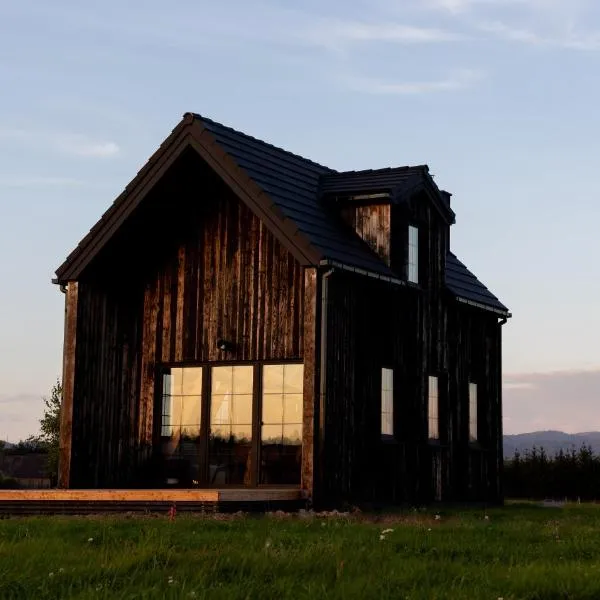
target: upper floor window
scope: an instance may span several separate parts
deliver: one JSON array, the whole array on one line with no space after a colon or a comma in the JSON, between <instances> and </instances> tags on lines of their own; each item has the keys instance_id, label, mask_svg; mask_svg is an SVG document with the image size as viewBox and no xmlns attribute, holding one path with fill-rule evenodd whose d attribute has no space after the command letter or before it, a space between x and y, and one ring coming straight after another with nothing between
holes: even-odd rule
<instances>
[{"instance_id":1,"label":"upper floor window","mask_svg":"<svg viewBox=\"0 0 600 600\"><path fill-rule=\"evenodd\" d=\"M428 437L435 440L439 439L439 405L438 382L438 378L435 376L429 376L428 381Z\"/></svg>"},{"instance_id":2,"label":"upper floor window","mask_svg":"<svg viewBox=\"0 0 600 600\"><path fill-rule=\"evenodd\" d=\"M382 368L381 395L381 434L385 436L393 436L394 432L393 423L393 370L388 368Z\"/></svg>"},{"instance_id":3,"label":"upper floor window","mask_svg":"<svg viewBox=\"0 0 600 600\"><path fill-rule=\"evenodd\" d=\"M414 283L418 283L419 279L419 254L418 250L419 242L418 244L419 231L417 227L410 225L408 227L408 249L407 272L408 281Z\"/></svg>"},{"instance_id":4,"label":"upper floor window","mask_svg":"<svg viewBox=\"0 0 600 600\"><path fill-rule=\"evenodd\" d=\"M478 437L478 392L476 383L469 383L469 441L477 441Z\"/></svg>"}]
</instances>

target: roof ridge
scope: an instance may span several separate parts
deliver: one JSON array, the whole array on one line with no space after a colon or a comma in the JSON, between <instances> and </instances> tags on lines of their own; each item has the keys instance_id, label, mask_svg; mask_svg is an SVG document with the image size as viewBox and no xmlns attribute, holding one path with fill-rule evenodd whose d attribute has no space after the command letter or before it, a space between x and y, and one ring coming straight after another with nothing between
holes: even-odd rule
<instances>
[{"instance_id":1,"label":"roof ridge","mask_svg":"<svg viewBox=\"0 0 600 600\"><path fill-rule=\"evenodd\" d=\"M377 173L397 171L411 171L424 170L429 173L429 166L426 164L422 164L420 165L405 165L394 167L385 167L373 169L354 170L344 171L333 171L330 175L339 175L344 176L356 174L357 175L361 175L369 173Z\"/></svg>"},{"instance_id":2,"label":"roof ridge","mask_svg":"<svg viewBox=\"0 0 600 600\"><path fill-rule=\"evenodd\" d=\"M292 152L274 144L270 143L229 126L223 124L208 117L203 116L199 113L192 112L184 114L184 117L191 114L193 118L213 124L223 128L236 134L252 140L296 158L313 165L321 169L324 169L331 173L337 173L337 171L325 165L323 165L296 153Z\"/></svg>"}]
</instances>

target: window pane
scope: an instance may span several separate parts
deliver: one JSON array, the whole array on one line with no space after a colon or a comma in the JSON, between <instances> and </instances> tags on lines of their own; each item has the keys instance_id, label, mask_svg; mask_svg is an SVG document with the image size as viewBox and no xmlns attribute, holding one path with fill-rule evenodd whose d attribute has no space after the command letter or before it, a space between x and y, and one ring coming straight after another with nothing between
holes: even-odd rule
<instances>
[{"instance_id":1,"label":"window pane","mask_svg":"<svg viewBox=\"0 0 600 600\"><path fill-rule=\"evenodd\" d=\"M253 374L254 368L251 366L235 366L232 373L233 381L233 394L253 394Z\"/></svg>"},{"instance_id":2,"label":"window pane","mask_svg":"<svg viewBox=\"0 0 600 600\"><path fill-rule=\"evenodd\" d=\"M248 425L252 423L252 395L240 395L233 395L233 419L232 421L234 425Z\"/></svg>"},{"instance_id":3,"label":"window pane","mask_svg":"<svg viewBox=\"0 0 600 600\"><path fill-rule=\"evenodd\" d=\"M303 394L303 365L299 364L295 364L293 365L284 365L284 392L287 394Z\"/></svg>"},{"instance_id":4,"label":"window pane","mask_svg":"<svg viewBox=\"0 0 600 600\"><path fill-rule=\"evenodd\" d=\"M211 425L229 425L232 421L232 406L231 395L223 396L225 395L213 395L211 399Z\"/></svg>"},{"instance_id":5,"label":"window pane","mask_svg":"<svg viewBox=\"0 0 600 600\"><path fill-rule=\"evenodd\" d=\"M478 437L478 405L477 384L473 383L469 383L469 435L470 441L477 441Z\"/></svg>"},{"instance_id":6,"label":"window pane","mask_svg":"<svg viewBox=\"0 0 600 600\"><path fill-rule=\"evenodd\" d=\"M181 395L191 395L200 396L202 392L202 368L183 368L185 369L177 369L182 371L181 382Z\"/></svg>"},{"instance_id":7,"label":"window pane","mask_svg":"<svg viewBox=\"0 0 600 600\"><path fill-rule=\"evenodd\" d=\"M262 421L266 424L270 424L283 423L283 394L269 394L263 396Z\"/></svg>"},{"instance_id":8,"label":"window pane","mask_svg":"<svg viewBox=\"0 0 600 600\"><path fill-rule=\"evenodd\" d=\"M283 427L283 443L287 445L296 445L301 444L302 432L302 424L285 424Z\"/></svg>"},{"instance_id":9,"label":"window pane","mask_svg":"<svg viewBox=\"0 0 600 600\"><path fill-rule=\"evenodd\" d=\"M393 369L382 368L381 375L382 379L381 402L381 431L382 435L393 435Z\"/></svg>"},{"instance_id":10,"label":"window pane","mask_svg":"<svg viewBox=\"0 0 600 600\"><path fill-rule=\"evenodd\" d=\"M233 367L212 367L211 373L212 387L211 385L212 394L231 394L233 390L232 388L233 382Z\"/></svg>"},{"instance_id":11,"label":"window pane","mask_svg":"<svg viewBox=\"0 0 600 600\"><path fill-rule=\"evenodd\" d=\"M284 397L284 409L283 411L285 423L302 423L303 419L303 398L302 394L286 394Z\"/></svg>"},{"instance_id":12,"label":"window pane","mask_svg":"<svg viewBox=\"0 0 600 600\"><path fill-rule=\"evenodd\" d=\"M195 396L185 396L181 398L181 425L196 425L199 430L201 414L201 395Z\"/></svg>"},{"instance_id":13,"label":"window pane","mask_svg":"<svg viewBox=\"0 0 600 600\"><path fill-rule=\"evenodd\" d=\"M265 365L263 368L263 380L262 384L263 388L263 394L280 394L283 392L284 372L284 365Z\"/></svg>"},{"instance_id":14,"label":"window pane","mask_svg":"<svg viewBox=\"0 0 600 600\"><path fill-rule=\"evenodd\" d=\"M300 480L300 470L303 404L303 365L293 364L267 365L263 367L262 419L260 461L260 482L264 484L298 484Z\"/></svg>"}]
</instances>

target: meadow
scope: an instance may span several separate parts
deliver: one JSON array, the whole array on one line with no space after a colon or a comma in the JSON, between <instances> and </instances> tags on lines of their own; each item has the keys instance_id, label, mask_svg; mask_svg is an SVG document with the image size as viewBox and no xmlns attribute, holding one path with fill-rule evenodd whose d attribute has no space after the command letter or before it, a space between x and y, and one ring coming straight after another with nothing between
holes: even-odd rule
<instances>
[{"instance_id":1,"label":"meadow","mask_svg":"<svg viewBox=\"0 0 600 600\"><path fill-rule=\"evenodd\" d=\"M234 515L198 516L178 514L172 521L167 515L9 518L0 521L0 599L118 598L122 599L205 598L216 599L367 598L436 599L600 599L600 508L593 505L567 505L562 508L547 508L529 504L515 504L503 508L481 509L405 510L391 513L326 516L252 516Z\"/></svg>"}]
</instances>

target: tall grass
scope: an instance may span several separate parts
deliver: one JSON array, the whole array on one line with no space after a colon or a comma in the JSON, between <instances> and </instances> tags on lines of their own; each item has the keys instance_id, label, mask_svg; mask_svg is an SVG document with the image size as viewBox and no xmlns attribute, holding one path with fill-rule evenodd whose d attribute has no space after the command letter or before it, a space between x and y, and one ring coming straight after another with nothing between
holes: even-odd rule
<instances>
[{"instance_id":1,"label":"tall grass","mask_svg":"<svg viewBox=\"0 0 600 600\"><path fill-rule=\"evenodd\" d=\"M247 517L219 518L179 516L173 521L163 517L54 517L0 520L0 598L26 599L93 598L150 599L165 598L256 599L321 598L500 599L600 599L600 509L586 505L556 509L522 505L490 510L443 511L438 515L425 511L405 511L376 516L330 517Z\"/></svg>"}]
</instances>

